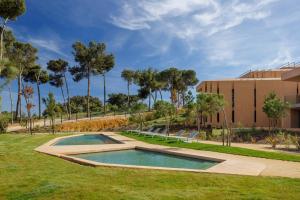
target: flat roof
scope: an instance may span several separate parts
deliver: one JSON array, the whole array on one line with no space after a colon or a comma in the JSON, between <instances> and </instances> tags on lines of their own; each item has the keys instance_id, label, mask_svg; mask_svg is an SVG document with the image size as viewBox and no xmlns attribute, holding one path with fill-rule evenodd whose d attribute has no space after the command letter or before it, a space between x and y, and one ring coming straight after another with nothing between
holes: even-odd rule
<instances>
[{"instance_id":1,"label":"flat roof","mask_svg":"<svg viewBox=\"0 0 300 200\"><path fill-rule=\"evenodd\" d=\"M199 83L201 84L198 84L197 88L199 87L206 82L220 82L235 81L281 81L281 78L230 78L232 79L228 78L230 79L226 79L210 80L206 80Z\"/></svg>"},{"instance_id":2,"label":"flat roof","mask_svg":"<svg viewBox=\"0 0 300 200\"><path fill-rule=\"evenodd\" d=\"M210 82L225 81L247 81L262 80L281 80L281 78L230 78L226 79L222 79L212 80L206 80L201 82Z\"/></svg>"},{"instance_id":3,"label":"flat roof","mask_svg":"<svg viewBox=\"0 0 300 200\"><path fill-rule=\"evenodd\" d=\"M300 82L300 67L296 68L293 70L286 72L282 74L282 80L285 81L291 81Z\"/></svg>"}]
</instances>

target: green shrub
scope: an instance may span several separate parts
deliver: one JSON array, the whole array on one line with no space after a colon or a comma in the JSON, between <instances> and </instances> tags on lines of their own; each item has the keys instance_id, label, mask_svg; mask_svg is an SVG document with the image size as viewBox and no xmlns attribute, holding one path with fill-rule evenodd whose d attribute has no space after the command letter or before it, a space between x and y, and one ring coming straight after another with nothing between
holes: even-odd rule
<instances>
[{"instance_id":1,"label":"green shrub","mask_svg":"<svg viewBox=\"0 0 300 200\"><path fill-rule=\"evenodd\" d=\"M272 135L267 137L265 138L267 139L265 139L267 143L271 144L272 148L275 149L278 144L280 144L282 138L280 136L276 135Z\"/></svg>"},{"instance_id":2,"label":"green shrub","mask_svg":"<svg viewBox=\"0 0 300 200\"><path fill-rule=\"evenodd\" d=\"M1 116L0 119L0 133L4 133L8 130L7 129L9 123L9 119L7 117Z\"/></svg>"},{"instance_id":3,"label":"green shrub","mask_svg":"<svg viewBox=\"0 0 300 200\"><path fill-rule=\"evenodd\" d=\"M294 135L296 136L291 136L292 141L294 145L295 145L298 150L300 150L300 136Z\"/></svg>"}]
</instances>

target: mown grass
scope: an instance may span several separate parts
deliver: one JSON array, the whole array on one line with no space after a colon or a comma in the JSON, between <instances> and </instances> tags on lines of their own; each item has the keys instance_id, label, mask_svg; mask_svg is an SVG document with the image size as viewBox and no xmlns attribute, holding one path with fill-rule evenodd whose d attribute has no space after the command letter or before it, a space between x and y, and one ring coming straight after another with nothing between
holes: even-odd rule
<instances>
[{"instance_id":1,"label":"mown grass","mask_svg":"<svg viewBox=\"0 0 300 200\"><path fill-rule=\"evenodd\" d=\"M300 179L241 176L201 173L178 172L154 170L144 170L100 167L96 168L80 165L55 157L35 152L34 148L58 136L56 135L44 135L6 134L0 136L0 199L11 199L15 200L22 199L98 199L113 200L126 199L130 200L147 199L168 200L172 199L183 200L189 199L193 200L198 199L260 199L264 200L279 199L299 199L300 195Z\"/></svg>"},{"instance_id":2,"label":"mown grass","mask_svg":"<svg viewBox=\"0 0 300 200\"><path fill-rule=\"evenodd\" d=\"M140 134L125 132L121 132L122 135L133 138L137 140L143 141L148 143L155 144L177 147L193 149L200 150L209 151L239 155L255 157L271 159L289 161L300 162L300 155L297 155L285 153L269 152L249 149L245 148L235 147L230 147L218 145L199 143L200 142L188 143L174 139L166 139L165 137L157 136L153 137L151 136L147 136Z\"/></svg>"}]
</instances>

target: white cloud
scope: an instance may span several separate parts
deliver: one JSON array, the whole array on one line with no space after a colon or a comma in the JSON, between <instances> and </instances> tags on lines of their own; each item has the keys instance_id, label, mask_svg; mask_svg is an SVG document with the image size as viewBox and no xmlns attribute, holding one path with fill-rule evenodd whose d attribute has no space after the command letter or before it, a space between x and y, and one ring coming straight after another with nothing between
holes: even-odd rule
<instances>
[{"instance_id":1,"label":"white cloud","mask_svg":"<svg viewBox=\"0 0 300 200\"><path fill-rule=\"evenodd\" d=\"M63 52L58 44L58 42L54 40L45 39L37 38L30 38L29 37L28 42L31 43L36 46L44 49L55 53L62 56L67 57L65 53Z\"/></svg>"},{"instance_id":2,"label":"white cloud","mask_svg":"<svg viewBox=\"0 0 300 200\"><path fill-rule=\"evenodd\" d=\"M184 39L192 39L200 35L208 36L237 26L244 22L246 20L260 20L269 16L270 12L267 7L270 4L277 0L266 0L264 1L256 0L246 3L235 0L231 1L222 2L215 0L189 0L183 1L173 0L151 1L141 0L137 2L126 1L123 5L119 14L112 16L112 23L117 26L126 29L133 30L152 29L156 26L159 26L171 34L174 34L178 37Z\"/></svg>"}]
</instances>

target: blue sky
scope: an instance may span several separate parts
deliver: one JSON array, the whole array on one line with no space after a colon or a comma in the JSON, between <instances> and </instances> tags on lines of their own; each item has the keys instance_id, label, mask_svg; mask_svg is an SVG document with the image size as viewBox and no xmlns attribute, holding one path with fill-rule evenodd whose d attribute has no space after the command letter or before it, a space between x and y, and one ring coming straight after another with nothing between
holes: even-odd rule
<instances>
[{"instance_id":1,"label":"blue sky","mask_svg":"<svg viewBox=\"0 0 300 200\"><path fill-rule=\"evenodd\" d=\"M126 92L125 82L119 77L123 68L140 69L152 67L160 70L173 66L183 69L195 69L199 80L235 77L247 70L251 69L276 67L284 63L300 61L300 25L300 3L296 0L228 0L224 1L216 0L162 0L158 1L150 0L125 0L121 1L115 0L27 0L27 13L14 22L10 22L9 26L19 40L30 43L39 49L39 62L44 68L49 60L60 58L67 60L71 66L76 65L73 58L71 45L76 41L86 42L93 40L106 43L109 52L113 53L116 58L116 66L108 75L108 93L115 92ZM76 83L69 78L71 95L86 95L86 80ZM102 81L101 77L94 77L91 91L93 96L103 97ZM43 97L50 91L55 93L57 99L61 100L60 90L47 85L42 90ZM8 93L6 89L3 93L3 110L9 109ZM17 92L15 81L13 85L13 93Z\"/></svg>"}]
</instances>

